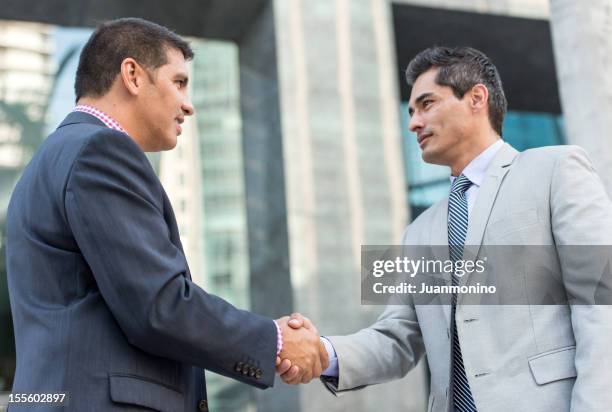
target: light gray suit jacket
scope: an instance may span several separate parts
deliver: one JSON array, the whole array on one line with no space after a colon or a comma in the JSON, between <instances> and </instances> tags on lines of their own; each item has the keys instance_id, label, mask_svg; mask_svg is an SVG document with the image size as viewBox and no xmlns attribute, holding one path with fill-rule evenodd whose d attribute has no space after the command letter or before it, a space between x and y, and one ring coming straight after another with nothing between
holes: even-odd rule
<instances>
[{"instance_id":1,"label":"light gray suit jacket","mask_svg":"<svg viewBox=\"0 0 612 412\"><path fill-rule=\"evenodd\" d=\"M532 412L595 411L612 411L612 306L594 305L461 305L457 306L456 321L467 375L479 412L528 411ZM599 280L590 278L602 268L589 268L590 262L574 255L571 260L561 256L558 245L612 245L612 204L583 149L573 146L538 148L520 153L505 143L489 166L472 212L465 245L526 245L549 245L554 254L545 265L557 268L565 285L572 283L591 284ZM375 324L352 335L329 337L338 355L339 376L337 381L325 380L326 386L336 394L403 377L426 353L431 376L428 412L452 411L450 339L450 305L416 305L410 304L389 306ZM403 237L403 245L447 245L447 221L448 199L444 199L427 210L407 228ZM517 291L527 293L517 278ZM524 279L529 279L531 268L525 268ZM470 276L464 276L460 282L470 284Z\"/></svg>"}]
</instances>

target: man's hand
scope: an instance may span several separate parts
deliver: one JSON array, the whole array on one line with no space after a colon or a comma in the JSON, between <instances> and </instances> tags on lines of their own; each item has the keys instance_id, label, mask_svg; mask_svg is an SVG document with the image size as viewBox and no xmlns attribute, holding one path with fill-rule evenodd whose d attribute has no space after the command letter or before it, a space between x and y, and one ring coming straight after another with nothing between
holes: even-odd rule
<instances>
[{"instance_id":1,"label":"man's hand","mask_svg":"<svg viewBox=\"0 0 612 412\"><path fill-rule=\"evenodd\" d=\"M277 320L283 335L283 349L276 361L276 369L279 374L285 383L290 384L308 383L314 378L318 378L321 374L328 366L328 359L327 352L321 341L317 330L309 319L297 314L292 314L291 318L286 316Z\"/></svg>"}]
</instances>

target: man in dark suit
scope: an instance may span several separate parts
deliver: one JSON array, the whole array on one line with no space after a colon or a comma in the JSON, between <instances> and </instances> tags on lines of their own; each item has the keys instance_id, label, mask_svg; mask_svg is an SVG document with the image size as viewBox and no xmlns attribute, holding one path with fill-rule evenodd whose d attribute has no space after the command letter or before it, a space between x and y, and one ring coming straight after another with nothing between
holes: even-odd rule
<instances>
[{"instance_id":1,"label":"man in dark suit","mask_svg":"<svg viewBox=\"0 0 612 412\"><path fill-rule=\"evenodd\" d=\"M242 310L206 292L192 282L170 202L143 151L169 150L175 147L185 117L195 112L187 94L188 73L186 63L194 54L186 42L164 27L139 19L120 19L99 26L82 51L76 78L77 107L43 143L24 172L13 193L8 211L7 248L8 281L15 331L17 362L13 393L69 392L68 411L140 410L144 407L167 412L208 410L202 367L260 388L272 387L279 354L313 378L320 375L328 359L317 334L307 329L290 330L286 316L276 321ZM32 406L37 410L55 409L41 403Z\"/></svg>"}]
</instances>

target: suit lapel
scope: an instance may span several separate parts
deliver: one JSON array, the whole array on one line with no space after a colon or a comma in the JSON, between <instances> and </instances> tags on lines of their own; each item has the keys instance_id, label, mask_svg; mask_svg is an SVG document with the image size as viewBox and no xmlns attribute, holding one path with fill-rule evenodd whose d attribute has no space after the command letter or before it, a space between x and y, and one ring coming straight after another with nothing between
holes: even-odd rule
<instances>
[{"instance_id":1,"label":"suit lapel","mask_svg":"<svg viewBox=\"0 0 612 412\"><path fill-rule=\"evenodd\" d=\"M487 170L486 176L481 186L470 218L465 242L467 253L464 249L464 257L475 259L479 251L492 208L503 180L518 152L505 142L492 161ZM431 221L430 244L433 251L432 255L443 262L449 259L448 242L448 196L439 205L432 216ZM451 305L440 305L440 309L443 312L447 327L450 327ZM469 276L465 275L460 280L460 285L465 285ZM451 281L450 274L444 278L450 286Z\"/></svg>"},{"instance_id":2,"label":"suit lapel","mask_svg":"<svg viewBox=\"0 0 612 412\"><path fill-rule=\"evenodd\" d=\"M440 247L443 246L448 246L448 225L447 221L448 211L448 197L441 201L434 214L431 219L431 230L430 245L434 246L434 255L445 260L449 258L449 254L448 247Z\"/></svg>"},{"instance_id":3,"label":"suit lapel","mask_svg":"<svg viewBox=\"0 0 612 412\"><path fill-rule=\"evenodd\" d=\"M185 255L180 237L180 235L175 215L172 206L168 197L163 187L160 182L160 184L163 200L163 211L164 219L168 226L170 240L180 251L184 255ZM192 279L189 267L187 265L187 271L186 275L188 279Z\"/></svg>"},{"instance_id":4,"label":"suit lapel","mask_svg":"<svg viewBox=\"0 0 612 412\"><path fill-rule=\"evenodd\" d=\"M443 262L449 260L448 235L448 197L441 201L431 219L431 235L429 244L432 250L432 255L438 260ZM450 317L451 309L450 305L440 305L440 310L442 310L445 318L447 326L450 326ZM451 274L442 274L447 284L450 284L451 280Z\"/></svg>"},{"instance_id":5,"label":"suit lapel","mask_svg":"<svg viewBox=\"0 0 612 412\"><path fill-rule=\"evenodd\" d=\"M478 193L477 198L470 216L464 251L464 259L469 260L476 260L481 247L484 234L494 203L503 180L518 152L505 142L492 161L487 170L485 178ZM460 285L467 285L469 276L467 274L460 279Z\"/></svg>"}]
</instances>

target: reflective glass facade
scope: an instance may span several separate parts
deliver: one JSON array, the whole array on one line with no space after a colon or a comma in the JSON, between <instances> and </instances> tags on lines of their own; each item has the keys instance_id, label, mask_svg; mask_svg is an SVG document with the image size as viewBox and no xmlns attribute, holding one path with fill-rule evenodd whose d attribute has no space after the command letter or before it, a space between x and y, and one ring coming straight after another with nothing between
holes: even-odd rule
<instances>
[{"instance_id":1,"label":"reflective glass facade","mask_svg":"<svg viewBox=\"0 0 612 412\"><path fill-rule=\"evenodd\" d=\"M403 103L400 109L405 161L406 161L406 178L408 185L408 202L411 212L412 220L434 203L448 195L450 184L449 178L450 172L449 167L427 164L421 159L421 151L418 145L415 134L408 129L409 117L407 103ZM503 139L519 151L542 146L565 144L566 140L564 134L562 115L547 113L509 111L505 117L503 127Z\"/></svg>"}]
</instances>

